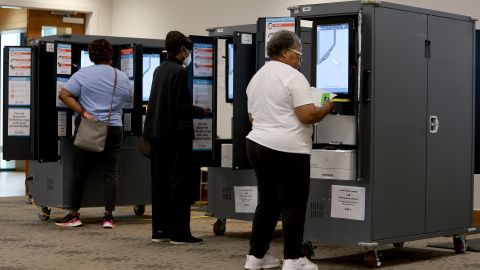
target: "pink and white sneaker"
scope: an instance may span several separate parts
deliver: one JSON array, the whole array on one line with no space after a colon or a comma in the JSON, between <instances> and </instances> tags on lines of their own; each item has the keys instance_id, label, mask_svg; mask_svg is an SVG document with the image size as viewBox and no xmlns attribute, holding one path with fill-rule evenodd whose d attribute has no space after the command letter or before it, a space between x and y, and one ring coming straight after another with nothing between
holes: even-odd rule
<instances>
[{"instance_id":1,"label":"pink and white sneaker","mask_svg":"<svg viewBox=\"0 0 480 270\"><path fill-rule=\"evenodd\" d=\"M75 216L69 213L63 218L64 219L55 222L56 225L66 227L77 227L82 225L83 224L79 218L80 214L78 214Z\"/></svg>"},{"instance_id":2,"label":"pink and white sneaker","mask_svg":"<svg viewBox=\"0 0 480 270\"><path fill-rule=\"evenodd\" d=\"M113 216L110 214L105 214L103 218L103 228L109 229L113 229L113 228L115 224Z\"/></svg>"}]
</instances>

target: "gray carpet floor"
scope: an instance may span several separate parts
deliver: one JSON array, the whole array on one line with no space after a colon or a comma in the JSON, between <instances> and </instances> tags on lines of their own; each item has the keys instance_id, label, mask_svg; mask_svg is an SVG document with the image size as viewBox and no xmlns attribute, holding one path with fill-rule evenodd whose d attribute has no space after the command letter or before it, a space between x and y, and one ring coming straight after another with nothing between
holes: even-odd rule
<instances>
[{"instance_id":1,"label":"gray carpet floor","mask_svg":"<svg viewBox=\"0 0 480 270\"><path fill-rule=\"evenodd\" d=\"M133 207L119 207L115 213L118 226L112 230L101 229L102 208L85 208L80 212L85 225L79 228L62 228L54 225L53 220L43 221L38 220L38 209L31 205L25 204L23 197L0 198L0 270L47 269L70 269L74 270L87 269L136 269L194 269L198 270L211 269L243 269L244 259L247 252L251 223L246 221L228 220L225 236L213 236L212 227L216 219L205 215L200 209L193 209L191 225L193 234L204 239L205 243L201 245L172 246L168 243L154 243L150 241L150 210L148 206L144 217L133 216ZM407 242L404 248L382 247L380 252L383 265L381 269L480 269L480 253L470 252L456 256L453 251L426 247L428 243L445 242L450 238L441 237L426 240ZM318 245L315 251L314 262L322 269L364 269L362 249L357 246L344 246ZM279 224L269 252L274 256L281 257L282 248L281 228ZM65 212L61 209L52 209L52 219L63 217ZM477 234L471 238L480 238Z\"/></svg>"}]
</instances>

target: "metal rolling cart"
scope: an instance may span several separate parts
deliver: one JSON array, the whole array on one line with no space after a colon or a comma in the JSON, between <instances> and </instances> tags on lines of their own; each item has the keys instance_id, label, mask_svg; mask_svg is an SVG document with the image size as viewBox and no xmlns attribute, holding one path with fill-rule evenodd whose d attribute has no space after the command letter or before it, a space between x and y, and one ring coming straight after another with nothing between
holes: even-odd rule
<instances>
[{"instance_id":1,"label":"metal rolling cart","mask_svg":"<svg viewBox=\"0 0 480 270\"><path fill-rule=\"evenodd\" d=\"M138 215L143 215L146 204L150 203L150 162L138 152L138 143L143 127L142 119L145 112L142 104L143 64L144 50L151 54L154 50L160 60L164 44L164 40L136 39L130 38L69 35L65 36L50 36L39 39L30 47L6 47L5 70L11 70L4 73L5 90L4 97L4 158L8 160L29 160L29 168L26 183L27 188L34 201L40 208L39 218L47 221L50 217L50 207L68 208L70 203L70 192L73 161L72 157L74 116L72 111L62 105L56 98L61 85L75 72L88 64L88 44L95 39L104 38L110 41L114 48L114 64L124 70L134 84L134 91L130 105L123 108L124 134L124 142L121 149L117 201L116 205L135 205L134 212ZM100 167L94 167L86 183L82 206L86 207L103 205L103 189L99 187L102 177ZM27 98L19 99L9 94L9 81L20 81L30 81L28 87L21 88ZM61 73L56 65L66 64L59 60L61 49L69 61ZM16 61L23 61L25 70L21 72L8 67Z\"/></svg>"},{"instance_id":2,"label":"metal rolling cart","mask_svg":"<svg viewBox=\"0 0 480 270\"><path fill-rule=\"evenodd\" d=\"M400 248L404 242L446 235L452 235L456 253L464 253L466 249L464 234L472 231L473 182L474 90L474 20L469 17L378 1L353 1L347 2L294 6L289 9L297 21L297 32L302 39L304 58L301 70L314 86L321 88L337 84L339 92L343 102L334 104L337 114L316 126L315 147L312 157L312 174L304 237L305 241L339 244L356 244L365 249L366 266L374 268L382 265L376 247L389 244ZM308 246L307 255L313 255L313 246ZM338 81L328 80L337 77Z\"/></svg>"}]
</instances>

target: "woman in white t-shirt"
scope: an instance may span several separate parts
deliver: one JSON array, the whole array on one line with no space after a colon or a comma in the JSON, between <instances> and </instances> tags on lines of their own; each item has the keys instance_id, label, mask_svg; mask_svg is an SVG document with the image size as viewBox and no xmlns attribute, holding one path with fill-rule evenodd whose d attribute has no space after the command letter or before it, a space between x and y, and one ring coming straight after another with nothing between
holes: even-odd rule
<instances>
[{"instance_id":1,"label":"woman in white t-shirt","mask_svg":"<svg viewBox=\"0 0 480 270\"><path fill-rule=\"evenodd\" d=\"M249 254L246 259L245 269L263 269L279 267L280 263L278 259L266 254L277 222L281 213L284 239L284 256L283 269L318 269L318 267L306 258L301 251L307 201L309 193L310 171L310 157L312 146L312 124L319 122L334 109L332 103L328 102L322 107L315 107L310 92L310 86L305 76L296 69L300 67L302 55L301 41L295 33L290 31L279 31L273 35L267 45L267 54L271 59L254 76L247 87L248 111L252 126L252 130L247 136L246 148L249 159L255 170L259 194L259 202L254 216Z\"/></svg>"}]
</instances>

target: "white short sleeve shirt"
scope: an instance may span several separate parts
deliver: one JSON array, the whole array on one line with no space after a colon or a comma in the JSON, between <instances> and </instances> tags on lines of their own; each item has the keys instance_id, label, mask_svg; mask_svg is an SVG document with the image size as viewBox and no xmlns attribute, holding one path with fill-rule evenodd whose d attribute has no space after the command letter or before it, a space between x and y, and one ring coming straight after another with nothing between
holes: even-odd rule
<instances>
[{"instance_id":1,"label":"white short sleeve shirt","mask_svg":"<svg viewBox=\"0 0 480 270\"><path fill-rule=\"evenodd\" d=\"M312 144L312 125L302 123L298 118L294 110L297 107L308 104L313 103L310 91L310 86L306 78L299 71L288 65L278 61L269 61L253 76L247 88L248 106L248 111L254 119L251 132L247 136L247 138L259 144L274 150L292 153L296 153L311 154Z\"/></svg>"}]
</instances>

